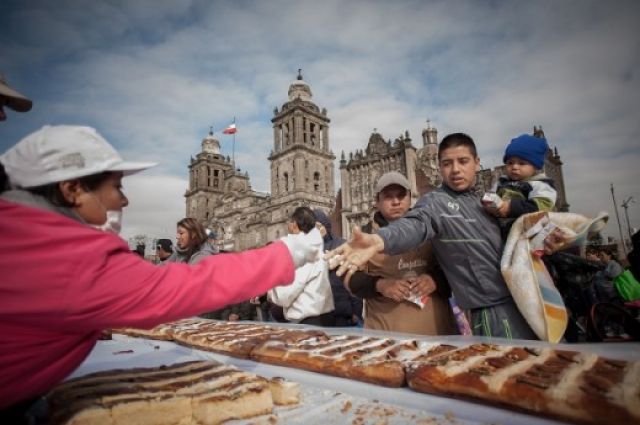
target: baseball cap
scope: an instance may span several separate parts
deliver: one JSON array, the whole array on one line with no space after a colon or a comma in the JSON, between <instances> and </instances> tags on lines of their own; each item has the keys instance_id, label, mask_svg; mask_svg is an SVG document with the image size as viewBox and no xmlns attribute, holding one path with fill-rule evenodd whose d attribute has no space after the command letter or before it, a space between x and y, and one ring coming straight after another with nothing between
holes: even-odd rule
<instances>
[{"instance_id":1,"label":"baseball cap","mask_svg":"<svg viewBox=\"0 0 640 425\"><path fill-rule=\"evenodd\" d=\"M0 95L5 97L7 99L6 106L16 111L21 112L25 112L29 111L32 107L32 101L9 86L4 76L5 75L0 74Z\"/></svg>"},{"instance_id":2,"label":"baseball cap","mask_svg":"<svg viewBox=\"0 0 640 425\"><path fill-rule=\"evenodd\" d=\"M381 177L380 177L376 185L375 189L375 193L376 197L382 190L391 185L398 185L404 188L409 191L411 191L410 183L405 176L398 172L394 171L383 174Z\"/></svg>"},{"instance_id":3,"label":"baseball cap","mask_svg":"<svg viewBox=\"0 0 640 425\"><path fill-rule=\"evenodd\" d=\"M0 161L3 165L12 186L26 188L33 187L98 174L109 171L120 172L129 175L158 164L150 162L132 162L124 161L116 151L94 128L82 126L62 125L58 126L45 126L27 136L0 156Z\"/></svg>"}]
</instances>

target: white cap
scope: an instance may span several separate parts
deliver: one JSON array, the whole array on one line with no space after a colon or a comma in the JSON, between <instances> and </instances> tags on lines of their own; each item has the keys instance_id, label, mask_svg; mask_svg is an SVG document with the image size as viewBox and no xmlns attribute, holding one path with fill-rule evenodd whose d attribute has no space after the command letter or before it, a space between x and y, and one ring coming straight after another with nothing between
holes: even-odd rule
<instances>
[{"instance_id":1,"label":"white cap","mask_svg":"<svg viewBox=\"0 0 640 425\"><path fill-rule=\"evenodd\" d=\"M158 164L149 162L125 162L110 144L92 127L61 125L59 126L46 126L27 136L0 156L0 162L4 167L12 186L26 188L33 187L98 174L109 171L120 171L127 175L149 168Z\"/></svg>"}]
</instances>

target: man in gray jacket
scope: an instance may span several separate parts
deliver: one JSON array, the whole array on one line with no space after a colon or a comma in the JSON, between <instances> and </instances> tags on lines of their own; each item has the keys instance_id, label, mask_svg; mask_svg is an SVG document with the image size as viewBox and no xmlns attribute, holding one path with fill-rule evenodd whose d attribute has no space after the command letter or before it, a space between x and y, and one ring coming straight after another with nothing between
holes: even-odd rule
<instances>
[{"instance_id":1,"label":"man in gray jacket","mask_svg":"<svg viewBox=\"0 0 640 425\"><path fill-rule=\"evenodd\" d=\"M426 240L432 240L435 255L449 282L453 293L459 306L470 314L474 335L523 339L537 339L515 304L500 272L500 263L503 245L497 220L485 212L474 189L479 160L474 142L467 134L456 133L445 136L438 148L439 166L443 181L442 186L422 197L409 213L374 234L365 234L355 227L351 241L335 250L329 264L335 266L339 264L337 275L346 274L346 280L376 253L381 252L392 255L396 255L417 247Z\"/></svg>"}]
</instances>

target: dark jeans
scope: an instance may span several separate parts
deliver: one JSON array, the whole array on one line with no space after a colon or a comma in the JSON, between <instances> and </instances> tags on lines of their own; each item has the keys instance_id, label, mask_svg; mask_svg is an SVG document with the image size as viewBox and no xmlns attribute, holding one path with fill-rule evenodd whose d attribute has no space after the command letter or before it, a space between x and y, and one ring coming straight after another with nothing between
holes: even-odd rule
<instances>
[{"instance_id":1,"label":"dark jeans","mask_svg":"<svg viewBox=\"0 0 640 425\"><path fill-rule=\"evenodd\" d=\"M329 312L316 316L308 317L300 321L299 323L302 324L312 325L326 327L331 327L335 326L336 320L335 322L335 317L333 312Z\"/></svg>"}]
</instances>

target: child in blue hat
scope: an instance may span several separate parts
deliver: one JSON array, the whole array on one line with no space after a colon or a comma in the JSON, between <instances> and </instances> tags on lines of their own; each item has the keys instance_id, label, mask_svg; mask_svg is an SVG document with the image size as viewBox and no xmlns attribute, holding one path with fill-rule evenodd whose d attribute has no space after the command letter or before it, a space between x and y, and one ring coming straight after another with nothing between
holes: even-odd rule
<instances>
[{"instance_id":1,"label":"child in blue hat","mask_svg":"<svg viewBox=\"0 0 640 425\"><path fill-rule=\"evenodd\" d=\"M497 203L482 200L486 210L491 214L497 217L507 219L500 222L506 235L514 220L524 214L540 211L553 211L557 196L553 181L544 174L544 161L548 146L546 139L525 134L516 138L512 139L506 149L503 160L506 165L506 176L501 176L498 183L496 193L500 199Z\"/></svg>"}]
</instances>

